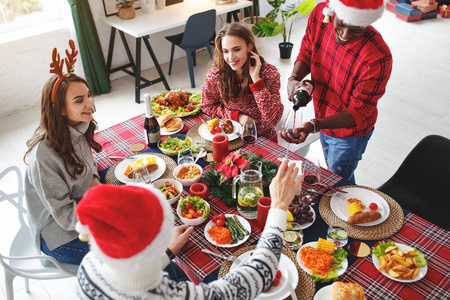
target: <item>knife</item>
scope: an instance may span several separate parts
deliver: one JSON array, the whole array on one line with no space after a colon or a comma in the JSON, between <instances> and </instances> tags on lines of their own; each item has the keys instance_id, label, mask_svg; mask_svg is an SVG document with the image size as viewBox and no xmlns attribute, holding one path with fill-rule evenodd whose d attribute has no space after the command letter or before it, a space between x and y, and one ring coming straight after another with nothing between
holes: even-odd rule
<instances>
[{"instance_id":1,"label":"knife","mask_svg":"<svg viewBox=\"0 0 450 300\"><path fill-rule=\"evenodd\" d=\"M298 298L297 298L295 290L292 285L288 280L287 282L287 286L291 294L292 299L294 300L298 300Z\"/></svg>"}]
</instances>

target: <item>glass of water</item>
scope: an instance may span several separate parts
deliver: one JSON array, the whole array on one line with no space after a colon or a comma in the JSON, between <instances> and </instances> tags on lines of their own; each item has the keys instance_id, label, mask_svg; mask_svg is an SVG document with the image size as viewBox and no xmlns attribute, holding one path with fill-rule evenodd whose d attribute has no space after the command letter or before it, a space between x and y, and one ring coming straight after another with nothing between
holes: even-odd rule
<instances>
[{"instance_id":1,"label":"glass of water","mask_svg":"<svg viewBox=\"0 0 450 300\"><path fill-rule=\"evenodd\" d=\"M178 153L178 165L185 164L192 164L194 161L195 160L191 152L191 150L189 150L183 154L182 155L180 150Z\"/></svg>"},{"instance_id":2,"label":"glass of water","mask_svg":"<svg viewBox=\"0 0 450 300\"><path fill-rule=\"evenodd\" d=\"M301 229L297 230L286 230L284 236L284 246L289 249L294 251L299 249L303 244L303 233Z\"/></svg>"},{"instance_id":3,"label":"glass of water","mask_svg":"<svg viewBox=\"0 0 450 300\"><path fill-rule=\"evenodd\" d=\"M348 234L346 228L342 227L338 225L334 225L331 221L329 228L328 226L327 236L327 240L334 242L336 245L336 247L341 247L345 246L348 242Z\"/></svg>"}]
</instances>

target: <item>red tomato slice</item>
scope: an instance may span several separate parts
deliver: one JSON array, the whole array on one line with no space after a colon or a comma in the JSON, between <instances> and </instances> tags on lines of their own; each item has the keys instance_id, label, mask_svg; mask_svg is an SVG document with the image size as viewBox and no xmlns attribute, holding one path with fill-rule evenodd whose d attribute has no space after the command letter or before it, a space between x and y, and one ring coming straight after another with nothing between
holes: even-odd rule
<instances>
[{"instance_id":1,"label":"red tomato slice","mask_svg":"<svg viewBox=\"0 0 450 300\"><path fill-rule=\"evenodd\" d=\"M370 203L369 208L371 209L369 210L376 211L378 209L378 205L375 203Z\"/></svg>"},{"instance_id":2,"label":"red tomato slice","mask_svg":"<svg viewBox=\"0 0 450 300\"><path fill-rule=\"evenodd\" d=\"M216 225L220 227L224 227L225 225L225 221L220 219L218 219L216 223Z\"/></svg>"},{"instance_id":3,"label":"red tomato slice","mask_svg":"<svg viewBox=\"0 0 450 300\"><path fill-rule=\"evenodd\" d=\"M226 218L224 214L219 214L218 219L223 220L227 219Z\"/></svg>"},{"instance_id":4,"label":"red tomato slice","mask_svg":"<svg viewBox=\"0 0 450 300\"><path fill-rule=\"evenodd\" d=\"M212 216L211 218L214 223L216 223L218 219L218 217L216 216Z\"/></svg>"},{"instance_id":5,"label":"red tomato slice","mask_svg":"<svg viewBox=\"0 0 450 300\"><path fill-rule=\"evenodd\" d=\"M218 126L216 127L214 128L216 129L214 129L216 133L220 133L221 132L221 128Z\"/></svg>"},{"instance_id":6,"label":"red tomato slice","mask_svg":"<svg viewBox=\"0 0 450 300\"><path fill-rule=\"evenodd\" d=\"M185 207L186 211L190 211L188 210L191 209L193 206L193 204L188 202L186 204L185 202Z\"/></svg>"},{"instance_id":7,"label":"red tomato slice","mask_svg":"<svg viewBox=\"0 0 450 300\"><path fill-rule=\"evenodd\" d=\"M273 281L273 283L274 287L278 286L280 282L280 279L276 277Z\"/></svg>"},{"instance_id":8,"label":"red tomato slice","mask_svg":"<svg viewBox=\"0 0 450 300\"><path fill-rule=\"evenodd\" d=\"M276 277L277 278L281 278L282 276L282 274L280 270L277 270Z\"/></svg>"}]
</instances>

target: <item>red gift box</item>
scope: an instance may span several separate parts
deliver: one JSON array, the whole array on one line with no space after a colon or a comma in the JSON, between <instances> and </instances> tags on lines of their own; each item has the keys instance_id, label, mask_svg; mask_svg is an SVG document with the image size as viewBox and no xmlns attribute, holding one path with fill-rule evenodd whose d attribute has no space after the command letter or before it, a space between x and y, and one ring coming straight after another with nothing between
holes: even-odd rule
<instances>
[{"instance_id":1,"label":"red gift box","mask_svg":"<svg viewBox=\"0 0 450 300\"><path fill-rule=\"evenodd\" d=\"M443 18L449 18L450 16L450 6L444 5L443 5L439 7L439 15Z\"/></svg>"},{"instance_id":2,"label":"red gift box","mask_svg":"<svg viewBox=\"0 0 450 300\"><path fill-rule=\"evenodd\" d=\"M411 2L411 6L415 6L420 9L422 13L426 13L432 11L437 10L438 6L438 4L437 2L431 3L427 3L430 1L428 0L421 0L417 1Z\"/></svg>"},{"instance_id":3,"label":"red gift box","mask_svg":"<svg viewBox=\"0 0 450 300\"><path fill-rule=\"evenodd\" d=\"M422 13L418 14L420 15L412 16L407 16L401 13L397 12L395 13L396 17L406 22L411 22L420 21L422 17Z\"/></svg>"},{"instance_id":4,"label":"red gift box","mask_svg":"<svg viewBox=\"0 0 450 300\"><path fill-rule=\"evenodd\" d=\"M386 9L391 12L395 13L395 6L400 2L396 1L390 1L386 3Z\"/></svg>"}]
</instances>

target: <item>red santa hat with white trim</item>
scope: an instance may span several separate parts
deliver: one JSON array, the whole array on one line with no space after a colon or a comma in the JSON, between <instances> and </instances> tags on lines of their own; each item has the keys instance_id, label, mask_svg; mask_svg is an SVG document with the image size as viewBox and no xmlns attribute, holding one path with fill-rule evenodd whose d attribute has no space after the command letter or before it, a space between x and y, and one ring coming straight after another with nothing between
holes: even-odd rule
<instances>
[{"instance_id":1,"label":"red santa hat with white trim","mask_svg":"<svg viewBox=\"0 0 450 300\"><path fill-rule=\"evenodd\" d=\"M384 11L385 5L384 0L327 0L325 8L323 9L323 13L325 16L324 22L327 23L329 22L329 16L337 15L339 19L343 21L346 24L352 26L357 26L366 27L370 25L380 18Z\"/></svg>"},{"instance_id":2,"label":"red santa hat with white trim","mask_svg":"<svg viewBox=\"0 0 450 300\"><path fill-rule=\"evenodd\" d=\"M78 222L75 229L82 234L88 234L93 238L89 238L92 253L113 269L139 272L141 269L151 267L156 269L165 251L174 232L174 219L172 209L160 190L150 185L136 185L116 186L105 184L90 188L84 195L81 201L77 204L76 211Z\"/></svg>"}]
</instances>

